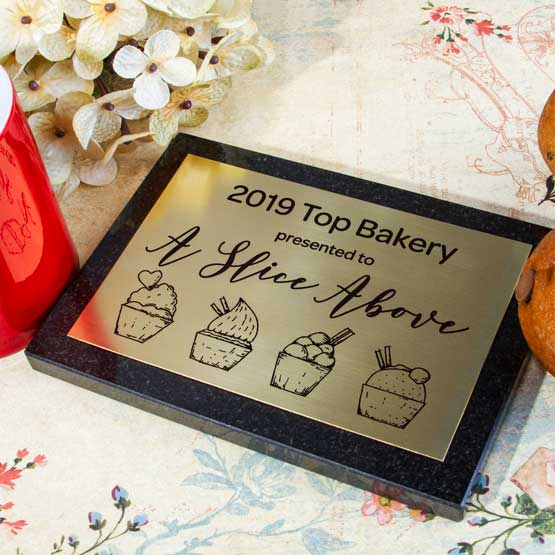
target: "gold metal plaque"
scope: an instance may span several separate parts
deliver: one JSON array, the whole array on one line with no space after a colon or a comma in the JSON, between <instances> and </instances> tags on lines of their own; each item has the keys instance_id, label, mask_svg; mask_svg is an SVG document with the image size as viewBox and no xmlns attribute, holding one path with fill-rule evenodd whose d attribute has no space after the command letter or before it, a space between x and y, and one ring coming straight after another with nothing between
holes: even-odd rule
<instances>
[{"instance_id":1,"label":"gold metal plaque","mask_svg":"<svg viewBox=\"0 0 555 555\"><path fill-rule=\"evenodd\" d=\"M189 154L69 333L71 337L315 420L439 460L444 460L530 249L529 245L312 188Z\"/></svg>"}]
</instances>

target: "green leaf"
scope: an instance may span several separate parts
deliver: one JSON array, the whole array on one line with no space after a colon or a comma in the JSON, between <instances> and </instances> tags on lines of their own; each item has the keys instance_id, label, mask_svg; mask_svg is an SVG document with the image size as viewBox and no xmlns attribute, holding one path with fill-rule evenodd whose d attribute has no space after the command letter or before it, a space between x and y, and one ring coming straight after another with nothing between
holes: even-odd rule
<instances>
[{"instance_id":1,"label":"green leaf","mask_svg":"<svg viewBox=\"0 0 555 555\"><path fill-rule=\"evenodd\" d=\"M531 524L535 531L541 534L550 535L555 535L555 506L550 508L541 510L542 511L537 512L531 522Z\"/></svg>"},{"instance_id":2,"label":"green leaf","mask_svg":"<svg viewBox=\"0 0 555 555\"><path fill-rule=\"evenodd\" d=\"M514 509L515 513L528 516L535 515L539 510L538 506L534 502L528 494L524 494L520 496L517 494L517 502Z\"/></svg>"},{"instance_id":3,"label":"green leaf","mask_svg":"<svg viewBox=\"0 0 555 555\"><path fill-rule=\"evenodd\" d=\"M427 20L423 22L419 25L425 26L423 25L428 25L430 22L430 20Z\"/></svg>"}]
</instances>

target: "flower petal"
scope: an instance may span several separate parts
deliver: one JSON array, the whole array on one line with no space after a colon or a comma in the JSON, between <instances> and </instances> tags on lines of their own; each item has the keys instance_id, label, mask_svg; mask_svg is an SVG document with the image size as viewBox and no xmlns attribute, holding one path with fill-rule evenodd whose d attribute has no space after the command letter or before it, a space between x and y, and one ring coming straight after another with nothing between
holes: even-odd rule
<instances>
[{"instance_id":1,"label":"flower petal","mask_svg":"<svg viewBox=\"0 0 555 555\"><path fill-rule=\"evenodd\" d=\"M104 164L109 160L112 159L115 154L116 150L122 146L122 150L124 149L128 152L134 150L133 141L137 141L153 135L150 131L145 132L139 132L130 134L126 134L119 137L112 142L107 149L103 157Z\"/></svg>"},{"instance_id":2,"label":"flower petal","mask_svg":"<svg viewBox=\"0 0 555 555\"><path fill-rule=\"evenodd\" d=\"M199 70L198 74L199 76L199 80L207 82L221 78L228 77L231 75L231 71L227 69L221 64L213 65L203 65Z\"/></svg>"},{"instance_id":3,"label":"flower petal","mask_svg":"<svg viewBox=\"0 0 555 555\"><path fill-rule=\"evenodd\" d=\"M4 32L6 31L0 33L0 60L14 51L18 42L18 35L14 30L10 30L10 32ZM0 11L0 17L3 17L3 13Z\"/></svg>"},{"instance_id":4,"label":"flower petal","mask_svg":"<svg viewBox=\"0 0 555 555\"><path fill-rule=\"evenodd\" d=\"M222 12L216 12L222 14L217 20L218 27L225 29L236 29L246 24L251 18L252 0L234 0L231 7ZM217 5L215 7L217 10Z\"/></svg>"},{"instance_id":5,"label":"flower petal","mask_svg":"<svg viewBox=\"0 0 555 555\"><path fill-rule=\"evenodd\" d=\"M82 78L88 80L93 80L100 76L103 71L104 65L103 61L95 62L84 62L80 60L75 54L72 59L73 67L77 75Z\"/></svg>"},{"instance_id":6,"label":"flower petal","mask_svg":"<svg viewBox=\"0 0 555 555\"><path fill-rule=\"evenodd\" d=\"M114 111L108 111L102 107L99 113L99 116L96 122L96 126L94 128L93 137L96 142L103 143L113 139L121 130L122 118Z\"/></svg>"},{"instance_id":7,"label":"flower petal","mask_svg":"<svg viewBox=\"0 0 555 555\"><path fill-rule=\"evenodd\" d=\"M144 4L154 9L165 13L168 14L170 13L169 6L169 0L143 0Z\"/></svg>"},{"instance_id":8,"label":"flower petal","mask_svg":"<svg viewBox=\"0 0 555 555\"><path fill-rule=\"evenodd\" d=\"M393 519L393 515L392 512L384 509L382 509L377 511L377 520L379 525L382 526L388 524Z\"/></svg>"},{"instance_id":9,"label":"flower petal","mask_svg":"<svg viewBox=\"0 0 555 555\"><path fill-rule=\"evenodd\" d=\"M239 27L235 28L237 32L241 33L242 39L246 42L251 40L254 36L258 34L258 26L254 20L250 19Z\"/></svg>"},{"instance_id":10,"label":"flower petal","mask_svg":"<svg viewBox=\"0 0 555 555\"><path fill-rule=\"evenodd\" d=\"M177 34L168 30L162 30L151 36L145 44L144 53L148 58L156 62L168 59L177 56L180 48L180 41Z\"/></svg>"},{"instance_id":11,"label":"flower petal","mask_svg":"<svg viewBox=\"0 0 555 555\"><path fill-rule=\"evenodd\" d=\"M33 64L28 64L26 70L22 71L14 80L14 86L17 93L18 99L24 111L28 112L36 110L55 100L55 99L44 87L41 80L42 75L49 66L48 61L46 65L41 63ZM32 81L38 84L38 88L34 89L29 88Z\"/></svg>"},{"instance_id":12,"label":"flower petal","mask_svg":"<svg viewBox=\"0 0 555 555\"><path fill-rule=\"evenodd\" d=\"M23 67L18 64L15 57L15 53L13 53L3 60L2 64L11 79L14 80L22 73Z\"/></svg>"},{"instance_id":13,"label":"flower petal","mask_svg":"<svg viewBox=\"0 0 555 555\"><path fill-rule=\"evenodd\" d=\"M58 121L66 128L73 129L73 117L82 106L83 106L94 101L92 96L83 92L71 92L59 98L54 109L54 113Z\"/></svg>"},{"instance_id":14,"label":"flower petal","mask_svg":"<svg viewBox=\"0 0 555 555\"><path fill-rule=\"evenodd\" d=\"M147 20L147 13L146 6L138 0L117 0L117 8L113 13L113 26L119 33L128 36L133 35L141 31Z\"/></svg>"},{"instance_id":15,"label":"flower petal","mask_svg":"<svg viewBox=\"0 0 555 555\"><path fill-rule=\"evenodd\" d=\"M178 57L164 61L164 62L159 65L159 72L161 77L168 83L175 86L185 86L193 82L196 76L196 65L187 58Z\"/></svg>"},{"instance_id":16,"label":"flower petal","mask_svg":"<svg viewBox=\"0 0 555 555\"><path fill-rule=\"evenodd\" d=\"M91 4L85 0L63 0L63 8L65 13L70 17L78 19L82 19L91 15L93 12Z\"/></svg>"},{"instance_id":17,"label":"flower petal","mask_svg":"<svg viewBox=\"0 0 555 555\"><path fill-rule=\"evenodd\" d=\"M378 509L377 504L373 501L375 500L369 500L364 503L361 508L361 511L364 516L369 516L374 514Z\"/></svg>"},{"instance_id":18,"label":"flower petal","mask_svg":"<svg viewBox=\"0 0 555 555\"><path fill-rule=\"evenodd\" d=\"M194 106L188 110L183 110L179 119L179 125L185 127L196 127L204 123L208 119L209 113L205 107L201 106Z\"/></svg>"},{"instance_id":19,"label":"flower petal","mask_svg":"<svg viewBox=\"0 0 555 555\"><path fill-rule=\"evenodd\" d=\"M43 161L49 177L53 185L58 185L67 180L71 172L73 159L75 152L75 148L72 144L70 135L60 139L55 137L56 121L54 114L47 112L41 112L30 115L29 123L32 130Z\"/></svg>"},{"instance_id":20,"label":"flower petal","mask_svg":"<svg viewBox=\"0 0 555 555\"><path fill-rule=\"evenodd\" d=\"M250 43L259 48L262 53L264 57L264 63L267 65L271 64L274 60L276 56L274 47L272 42L266 38L259 35L257 35L252 39L251 39Z\"/></svg>"},{"instance_id":21,"label":"flower petal","mask_svg":"<svg viewBox=\"0 0 555 555\"><path fill-rule=\"evenodd\" d=\"M79 156L76 162L76 172L82 182L89 185L96 186L102 186L107 185L113 182L117 176L118 168L116 161L111 158L106 164L101 160L93 160Z\"/></svg>"},{"instance_id":22,"label":"flower petal","mask_svg":"<svg viewBox=\"0 0 555 555\"><path fill-rule=\"evenodd\" d=\"M73 69L73 65L71 60L64 61L55 63L53 67L48 70L42 79L44 88L52 95L57 98L74 91L79 91L92 94L94 89L94 84L92 80L85 80L76 75Z\"/></svg>"},{"instance_id":23,"label":"flower petal","mask_svg":"<svg viewBox=\"0 0 555 555\"><path fill-rule=\"evenodd\" d=\"M218 79L192 87L192 92L189 99L193 101L193 104L200 103L206 106L210 106L222 102L225 97L231 89L232 83L232 79L228 77L226 78Z\"/></svg>"},{"instance_id":24,"label":"flower petal","mask_svg":"<svg viewBox=\"0 0 555 555\"><path fill-rule=\"evenodd\" d=\"M144 53L137 48L129 45L126 45L119 50L114 58L113 67L115 72L122 77L127 78L134 78L136 77L145 70L148 60Z\"/></svg>"},{"instance_id":25,"label":"flower petal","mask_svg":"<svg viewBox=\"0 0 555 555\"><path fill-rule=\"evenodd\" d=\"M16 82L16 88L18 96L18 99L24 112L29 112L37 110L56 100L56 97L50 94L42 87L35 91L30 89L26 83L20 86L17 82L19 78Z\"/></svg>"},{"instance_id":26,"label":"flower petal","mask_svg":"<svg viewBox=\"0 0 555 555\"><path fill-rule=\"evenodd\" d=\"M222 64L231 71L249 71L255 69L264 62L264 55L259 48L251 44L237 44L227 49L223 50L220 56Z\"/></svg>"},{"instance_id":27,"label":"flower petal","mask_svg":"<svg viewBox=\"0 0 555 555\"><path fill-rule=\"evenodd\" d=\"M73 118L73 130L83 149L87 149L102 108L97 102L91 102L81 107L75 114Z\"/></svg>"},{"instance_id":28,"label":"flower petal","mask_svg":"<svg viewBox=\"0 0 555 555\"><path fill-rule=\"evenodd\" d=\"M115 105L115 113L116 113L128 120L133 120L145 117L148 113L146 110L137 104L133 97L133 90L129 89L110 93L98 99L98 103L105 103L109 102Z\"/></svg>"},{"instance_id":29,"label":"flower petal","mask_svg":"<svg viewBox=\"0 0 555 555\"><path fill-rule=\"evenodd\" d=\"M157 74L144 73L135 80L134 85L134 98L139 105L147 109L153 110L160 109L168 103L170 96L169 87Z\"/></svg>"},{"instance_id":30,"label":"flower petal","mask_svg":"<svg viewBox=\"0 0 555 555\"><path fill-rule=\"evenodd\" d=\"M65 182L60 184L53 187L56 196L59 201L62 201L69 197L77 188L80 184L80 180L76 173L72 172L69 177ZM77 537L73 536L75 539Z\"/></svg>"},{"instance_id":31,"label":"flower petal","mask_svg":"<svg viewBox=\"0 0 555 555\"><path fill-rule=\"evenodd\" d=\"M165 146L170 143L173 138L178 132L178 128L180 113L180 107L169 105L156 111L150 116L149 121L150 130L153 134L154 140L160 145Z\"/></svg>"},{"instance_id":32,"label":"flower petal","mask_svg":"<svg viewBox=\"0 0 555 555\"><path fill-rule=\"evenodd\" d=\"M134 38L138 40L145 40L147 39L157 32L165 28L168 28L168 24L169 16L166 14L148 7L147 8L147 19L145 24L138 33L134 33Z\"/></svg>"},{"instance_id":33,"label":"flower petal","mask_svg":"<svg viewBox=\"0 0 555 555\"><path fill-rule=\"evenodd\" d=\"M35 29L40 29L40 32L46 34L54 33L60 29L63 19L62 0L41 0L34 2L35 7L33 21ZM43 37L36 37L37 39Z\"/></svg>"},{"instance_id":34,"label":"flower petal","mask_svg":"<svg viewBox=\"0 0 555 555\"><path fill-rule=\"evenodd\" d=\"M178 16L179 17L189 19L195 19L206 14L214 4L216 0L170 0L166 3L168 4L169 12Z\"/></svg>"},{"instance_id":35,"label":"flower petal","mask_svg":"<svg viewBox=\"0 0 555 555\"><path fill-rule=\"evenodd\" d=\"M101 19L95 16L91 16L83 21L79 27L77 34L76 49L78 58L84 62L97 62L101 61L111 53L116 46L119 35L118 31L111 26L106 26Z\"/></svg>"},{"instance_id":36,"label":"flower petal","mask_svg":"<svg viewBox=\"0 0 555 555\"><path fill-rule=\"evenodd\" d=\"M184 37L197 44L198 47L204 50L209 50L212 46L212 27L214 22L212 18L205 17L207 18L191 19L180 19L175 21L182 21L182 27L178 31L191 27L194 31L192 36L187 35ZM182 40L182 49L185 51L184 45Z\"/></svg>"},{"instance_id":37,"label":"flower petal","mask_svg":"<svg viewBox=\"0 0 555 555\"><path fill-rule=\"evenodd\" d=\"M199 47L196 41L189 37L184 34L181 38L181 51L185 57L191 60L196 65L199 59Z\"/></svg>"},{"instance_id":38,"label":"flower petal","mask_svg":"<svg viewBox=\"0 0 555 555\"><path fill-rule=\"evenodd\" d=\"M62 26L60 30L55 33L45 35L39 42L39 52L47 59L51 61L59 61L67 59L73 54L75 47L75 31L66 26Z\"/></svg>"},{"instance_id":39,"label":"flower petal","mask_svg":"<svg viewBox=\"0 0 555 555\"><path fill-rule=\"evenodd\" d=\"M38 46L33 37L31 32L21 32L20 35L19 41L15 50L16 54L16 59L19 64L25 65L34 57L38 50Z\"/></svg>"}]
</instances>

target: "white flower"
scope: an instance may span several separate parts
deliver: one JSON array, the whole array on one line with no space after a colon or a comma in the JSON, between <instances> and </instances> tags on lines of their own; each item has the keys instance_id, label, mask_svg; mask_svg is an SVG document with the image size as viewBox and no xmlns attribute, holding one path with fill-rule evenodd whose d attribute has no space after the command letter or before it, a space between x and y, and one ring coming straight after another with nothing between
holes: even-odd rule
<instances>
[{"instance_id":1,"label":"white flower","mask_svg":"<svg viewBox=\"0 0 555 555\"><path fill-rule=\"evenodd\" d=\"M145 4L146 4L152 8L166 13L170 15L188 19L194 19L203 15L205 15L215 2L215 0L143 0Z\"/></svg>"},{"instance_id":2,"label":"white flower","mask_svg":"<svg viewBox=\"0 0 555 555\"><path fill-rule=\"evenodd\" d=\"M93 82L82 79L74 73L71 61L67 60L53 64L39 58L30 62L14 81L19 100L24 111L28 112L36 110L54 101L58 98L70 92L79 91L92 94L94 87Z\"/></svg>"},{"instance_id":3,"label":"white flower","mask_svg":"<svg viewBox=\"0 0 555 555\"><path fill-rule=\"evenodd\" d=\"M29 123L33 132L49 177L54 187L60 187L68 181L74 172L82 182L92 185L101 185L111 183L117 174L117 165L113 159L104 164L102 158L104 153L101 147L92 140L86 152L82 149L73 130L72 120L78 109L93 100L89 94L74 92L61 97L57 102L54 112L39 112L32 114L29 118Z\"/></svg>"},{"instance_id":4,"label":"white flower","mask_svg":"<svg viewBox=\"0 0 555 555\"><path fill-rule=\"evenodd\" d=\"M83 62L74 54L76 46L77 31L70 27L63 25L57 32L43 37L39 43L39 52L47 59L51 61L59 61L64 60L72 56L72 61L75 72L82 78L90 80L95 79L103 72L103 61L93 62Z\"/></svg>"},{"instance_id":5,"label":"white flower","mask_svg":"<svg viewBox=\"0 0 555 555\"><path fill-rule=\"evenodd\" d=\"M169 84L176 86L185 86L189 84L195 79L196 73L195 64L185 57L176 57L180 49L180 41L178 36L172 31L163 30L156 33L146 42L143 52L137 48L129 45L125 46L118 51L114 59L113 66L116 73L125 78L136 78L134 82L134 97L137 103L144 108L153 110L162 108L168 103L170 96Z\"/></svg>"},{"instance_id":6,"label":"white flower","mask_svg":"<svg viewBox=\"0 0 555 555\"><path fill-rule=\"evenodd\" d=\"M64 8L69 17L82 19L77 32L76 45L76 53L80 61L89 63L101 61L111 53L116 46L120 35L131 36L140 31L147 21L147 13L145 5L138 0L64 0Z\"/></svg>"},{"instance_id":7,"label":"white flower","mask_svg":"<svg viewBox=\"0 0 555 555\"><path fill-rule=\"evenodd\" d=\"M15 50L17 62L23 66L34 57L37 51L39 42L44 35L56 32L62 24L63 14L61 0L0 0L0 20L2 27L0 34L0 59L11 53Z\"/></svg>"},{"instance_id":8,"label":"white flower","mask_svg":"<svg viewBox=\"0 0 555 555\"><path fill-rule=\"evenodd\" d=\"M146 111L135 103L132 90L124 90L107 94L91 103L86 104L77 111L73 119L73 129L83 148L88 148L91 139L99 143L103 143L112 139L120 132L123 118L130 120L140 119L146 115Z\"/></svg>"},{"instance_id":9,"label":"white flower","mask_svg":"<svg viewBox=\"0 0 555 555\"><path fill-rule=\"evenodd\" d=\"M183 24L181 35L181 42L182 50L186 55L190 52L195 52L198 57L198 49L209 50L212 46L212 37L213 19L206 17L202 17L192 20L182 20Z\"/></svg>"},{"instance_id":10,"label":"white flower","mask_svg":"<svg viewBox=\"0 0 555 555\"><path fill-rule=\"evenodd\" d=\"M204 60L199 72L199 80L208 81L218 78L230 76L238 71L249 71L258 67L264 63L266 59L266 54L261 47L252 41L244 43L241 39L241 33L236 34L227 36L205 54Z\"/></svg>"},{"instance_id":11,"label":"white flower","mask_svg":"<svg viewBox=\"0 0 555 555\"><path fill-rule=\"evenodd\" d=\"M162 145L167 145L178 132L180 126L187 127L195 127L205 122L208 117L208 107L221 102L231 88L231 78L210 81L209 83L202 83L174 91L171 95L170 102L163 108L154 112L149 119L150 129L156 142Z\"/></svg>"}]
</instances>

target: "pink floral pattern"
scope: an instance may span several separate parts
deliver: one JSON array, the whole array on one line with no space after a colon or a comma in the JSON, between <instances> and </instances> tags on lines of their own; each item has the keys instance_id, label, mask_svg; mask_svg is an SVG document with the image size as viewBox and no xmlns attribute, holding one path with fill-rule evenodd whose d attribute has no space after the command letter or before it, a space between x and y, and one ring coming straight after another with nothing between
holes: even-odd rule
<instances>
[{"instance_id":1,"label":"pink floral pattern","mask_svg":"<svg viewBox=\"0 0 555 555\"><path fill-rule=\"evenodd\" d=\"M26 460L29 454L28 450L26 448L18 450L11 466L6 462L0 462L0 489L10 490L14 490L16 485L16 481L20 479L24 471L35 469L38 466L44 466L47 462L46 456L42 454L38 454L31 460ZM16 535L26 526L28 525L27 521L22 519L12 520L4 516L5 511L9 511L15 507L13 502L0 503L0 529L8 530L11 534Z\"/></svg>"},{"instance_id":2,"label":"pink floral pattern","mask_svg":"<svg viewBox=\"0 0 555 555\"><path fill-rule=\"evenodd\" d=\"M548 172L537 145L537 127L542 106L531 100L526 86L518 86L518 81L504 73L505 68L499 67L492 52L492 41L496 38L510 46L513 41L512 26L505 24L496 24L492 16L486 13L456 6L436 6L431 1L423 8L428 18L421 24L435 31L432 35L423 33L421 40L404 43L413 61L432 58L451 69L446 87L430 81L428 85L433 95L429 98L443 103L464 103L482 126L491 132L490 139L483 147L483 155L468 159L468 165L480 174L512 180L516 188L517 205L511 210L511 217L522 218L527 204L540 202L544 196ZM532 9L523 15L515 26L516 38L512 47L521 49L515 55L524 53L537 68L555 82L555 25L555 5ZM460 19L462 11L464 19Z\"/></svg>"},{"instance_id":3,"label":"pink floral pattern","mask_svg":"<svg viewBox=\"0 0 555 555\"><path fill-rule=\"evenodd\" d=\"M468 29L473 30L477 37L494 35L510 43L514 39L510 33L511 27L507 25L495 25L492 20L476 11L456 6L435 6L430 0L427 5L421 9L429 12L429 17L421 25L435 24L441 26L433 40L434 45L443 45L443 55L461 54L460 44L468 42L468 38L465 34Z\"/></svg>"},{"instance_id":4,"label":"pink floral pattern","mask_svg":"<svg viewBox=\"0 0 555 555\"><path fill-rule=\"evenodd\" d=\"M396 513L404 512L408 506L384 496L369 492L366 492L365 495L367 499L361 507L361 514L366 517L375 515L378 523L381 526L387 525L391 523ZM416 522L426 522L433 519L433 515L425 512L419 509L408 509L409 517Z\"/></svg>"}]
</instances>

